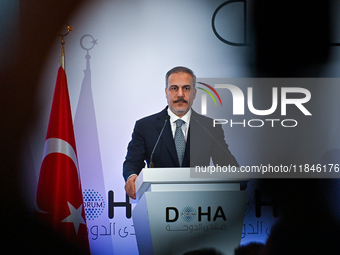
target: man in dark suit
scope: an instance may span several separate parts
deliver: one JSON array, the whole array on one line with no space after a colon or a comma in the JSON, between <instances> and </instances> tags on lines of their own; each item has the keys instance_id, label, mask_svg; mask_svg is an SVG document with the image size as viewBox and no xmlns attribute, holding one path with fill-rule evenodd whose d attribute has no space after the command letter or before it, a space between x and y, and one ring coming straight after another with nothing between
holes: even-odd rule
<instances>
[{"instance_id":1,"label":"man in dark suit","mask_svg":"<svg viewBox=\"0 0 340 255\"><path fill-rule=\"evenodd\" d=\"M135 199L135 181L139 173L145 166L145 162L153 167L179 167L202 166L209 166L211 157L215 165L224 166L239 166L236 160L230 152L227 145L224 140L224 134L220 124L213 127L213 120L204 116L198 114L191 109L191 107L196 95L196 78L193 72L189 69L185 67L175 67L166 73L166 85L165 92L168 104L166 108L160 112L137 121L132 135L132 139L129 144L126 159L123 165L123 175L126 182L125 187L126 192L131 198ZM158 145L155 146L159 137Z\"/></svg>"}]
</instances>

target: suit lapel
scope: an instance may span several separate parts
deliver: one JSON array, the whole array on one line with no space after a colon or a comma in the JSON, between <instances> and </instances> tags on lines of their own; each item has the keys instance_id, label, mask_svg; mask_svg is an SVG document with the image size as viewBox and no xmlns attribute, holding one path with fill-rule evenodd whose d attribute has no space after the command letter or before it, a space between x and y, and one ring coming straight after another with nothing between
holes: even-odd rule
<instances>
[{"instance_id":1,"label":"suit lapel","mask_svg":"<svg viewBox=\"0 0 340 255\"><path fill-rule=\"evenodd\" d=\"M176 164L177 165L179 166L179 163L176 149L172 133L170 125L170 120L169 120L166 125L162 135L160 139L164 142L163 143L169 152L169 153ZM167 115L167 108L163 110L157 117L156 128L159 135L164 124L164 121Z\"/></svg>"},{"instance_id":2,"label":"suit lapel","mask_svg":"<svg viewBox=\"0 0 340 255\"><path fill-rule=\"evenodd\" d=\"M196 121L198 114L192 109L191 109L192 111L191 116L190 123L189 127L187 140L185 153L182 166L188 167L192 166L190 164L190 141L192 136L191 135L192 132L196 132L194 131L197 130L197 125ZM195 138L199 137L196 135L194 135Z\"/></svg>"}]
</instances>

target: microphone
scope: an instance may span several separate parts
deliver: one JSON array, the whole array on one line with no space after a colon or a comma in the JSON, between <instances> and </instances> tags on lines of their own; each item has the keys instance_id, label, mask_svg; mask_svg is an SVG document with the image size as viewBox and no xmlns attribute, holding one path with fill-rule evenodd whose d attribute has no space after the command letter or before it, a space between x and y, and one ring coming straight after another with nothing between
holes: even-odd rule
<instances>
[{"instance_id":1,"label":"microphone","mask_svg":"<svg viewBox=\"0 0 340 255\"><path fill-rule=\"evenodd\" d=\"M159 135L154 147L151 154L150 159L150 168L154 168L154 166L153 161L152 161L155 150L158 144L163 132L166 125L166 124L170 118L170 117L168 114L165 119L164 124Z\"/></svg>"}]
</instances>

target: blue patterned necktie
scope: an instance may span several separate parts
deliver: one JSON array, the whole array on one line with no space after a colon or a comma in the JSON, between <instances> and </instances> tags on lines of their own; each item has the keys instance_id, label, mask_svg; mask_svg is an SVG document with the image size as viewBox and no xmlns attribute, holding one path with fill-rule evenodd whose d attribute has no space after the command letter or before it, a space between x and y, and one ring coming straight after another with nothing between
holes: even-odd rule
<instances>
[{"instance_id":1,"label":"blue patterned necktie","mask_svg":"<svg viewBox=\"0 0 340 255\"><path fill-rule=\"evenodd\" d=\"M174 139L176 148L179 161L180 166L182 166L182 163L184 155L186 145L184 136L181 126L185 123L183 120L179 119L176 122L176 126L175 137Z\"/></svg>"}]
</instances>

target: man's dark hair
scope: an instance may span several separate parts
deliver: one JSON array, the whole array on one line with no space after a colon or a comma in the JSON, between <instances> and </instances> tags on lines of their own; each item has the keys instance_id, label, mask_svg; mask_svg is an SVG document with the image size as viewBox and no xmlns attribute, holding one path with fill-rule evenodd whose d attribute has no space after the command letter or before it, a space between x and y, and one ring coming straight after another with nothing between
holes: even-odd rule
<instances>
[{"instance_id":1,"label":"man's dark hair","mask_svg":"<svg viewBox=\"0 0 340 255\"><path fill-rule=\"evenodd\" d=\"M224 254L219 251L213 248L204 248L202 249L195 250L187 252L181 255L222 255Z\"/></svg>"},{"instance_id":2,"label":"man's dark hair","mask_svg":"<svg viewBox=\"0 0 340 255\"><path fill-rule=\"evenodd\" d=\"M165 79L166 83L166 87L168 87L168 79L171 74L175 73L179 73L181 72L189 74L192 77L191 82L192 82L194 87L196 86L196 77L192 70L186 67L180 66L178 66L173 68L166 73Z\"/></svg>"},{"instance_id":3,"label":"man's dark hair","mask_svg":"<svg viewBox=\"0 0 340 255\"><path fill-rule=\"evenodd\" d=\"M251 242L245 245L241 245L237 247L234 251L234 255L260 255L262 252L264 248L264 244L262 243L255 242Z\"/></svg>"}]
</instances>

